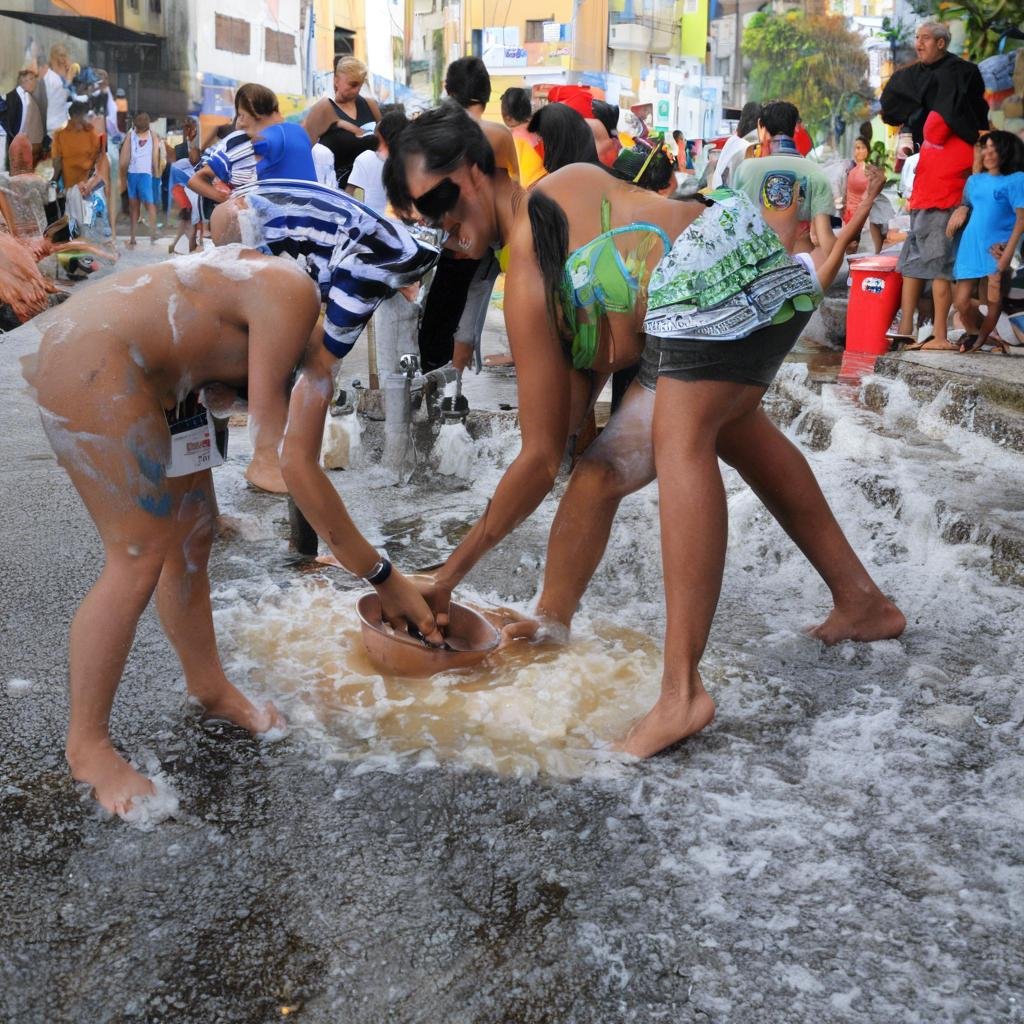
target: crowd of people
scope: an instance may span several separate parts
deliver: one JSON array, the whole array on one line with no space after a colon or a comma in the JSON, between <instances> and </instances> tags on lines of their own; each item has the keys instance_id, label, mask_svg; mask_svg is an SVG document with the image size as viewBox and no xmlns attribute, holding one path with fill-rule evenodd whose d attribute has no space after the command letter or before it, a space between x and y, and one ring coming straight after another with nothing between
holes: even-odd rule
<instances>
[{"instance_id":1,"label":"crowd of people","mask_svg":"<svg viewBox=\"0 0 1024 1024\"><path fill-rule=\"evenodd\" d=\"M900 128L903 146L898 156L907 157L916 148L918 155L909 199L910 229L896 265L903 277L899 322L890 337L911 347L935 351L977 351L989 340L1004 352L1008 341L992 334L1002 297L1008 289L1010 263L1024 227L1024 142L1009 132L990 131L984 82L977 66L949 52L950 29L941 22L927 22L918 28L915 39L917 62L894 73L880 96L883 120ZM924 289L931 291L931 333L922 340L915 326ZM965 334L955 342L948 337L955 284ZM978 319L978 307L983 302L987 310L983 324Z\"/></svg>"},{"instance_id":2,"label":"crowd of people","mask_svg":"<svg viewBox=\"0 0 1024 1024\"><path fill-rule=\"evenodd\" d=\"M195 249L206 230L218 247L179 274L172 263L149 269L145 292L136 292L140 271L127 271L72 297L75 335L49 330L29 371L52 445L100 530L106 565L72 621L69 764L109 810L122 812L153 787L110 743L108 718L139 617L153 595L193 696L210 711L258 733L281 724L274 707L257 708L226 679L217 657L206 572L216 507L209 470L215 447L205 409L221 416L240 392L247 396L255 453L247 477L261 489L288 492L340 564L378 590L386 622L442 645L453 591L478 561L513 531L550 492L568 445L577 457L551 531L543 583L531 627L539 637L565 635L605 547L621 497L657 479L666 601L665 666L658 703L617 744L625 753L645 758L707 726L716 710L699 674L724 568L727 514L719 458L735 467L829 585L834 608L812 633L827 643L896 637L905 627L904 615L882 594L847 541L801 452L767 418L760 400L866 225L879 247L884 173L871 162L867 137L855 150L840 218L828 177L807 155L797 108L784 100L746 107L736 132L702 168L687 167L685 140L667 141L580 85L554 87L537 110L524 89L501 96L503 124L483 118L492 90L484 63L461 57L447 68L445 102L414 117L363 96L367 67L347 56L336 64L333 95L317 101L300 125L283 120L273 91L253 82L236 89L234 123L203 144L192 121L170 154L144 114L137 114L121 145L120 176L130 204L130 245L144 208L154 226L164 160L183 235ZM493 283L504 270L506 329L517 376L522 445L480 518L429 582L414 584L364 538L318 461L337 366L382 303L434 272L418 328L424 367L474 361ZM972 339L990 337L1006 270L1024 229L1020 139L992 131L978 147L977 106L951 110L929 78L899 87L935 108L899 117L923 138L903 266L908 281L932 281L937 335L944 280L957 275L956 302ZM84 174L92 138L78 121L59 153L63 175ZM950 204L951 130L978 161L977 172ZM614 413L596 442L582 445L597 396L613 374L617 382ZM920 63L930 69L942 36L926 25ZM108 327L112 288L129 328ZM432 228L445 240L440 250L417 236L416 225ZM99 364L109 369L86 393L81 380ZM942 262L965 221L956 264ZM979 281L988 310L981 320L976 307ZM189 435L188 457L170 439Z\"/></svg>"}]
</instances>

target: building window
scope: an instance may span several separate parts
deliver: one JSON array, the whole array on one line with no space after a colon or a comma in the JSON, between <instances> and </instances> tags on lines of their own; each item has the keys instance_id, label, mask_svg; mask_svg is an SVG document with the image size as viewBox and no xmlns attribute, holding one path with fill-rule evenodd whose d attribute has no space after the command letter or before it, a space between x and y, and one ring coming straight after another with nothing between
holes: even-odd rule
<instances>
[{"instance_id":1,"label":"building window","mask_svg":"<svg viewBox=\"0 0 1024 1024\"><path fill-rule=\"evenodd\" d=\"M525 43L538 43L544 41L544 26L545 22L554 20L554 15L548 19L526 20Z\"/></svg>"},{"instance_id":2,"label":"building window","mask_svg":"<svg viewBox=\"0 0 1024 1024\"><path fill-rule=\"evenodd\" d=\"M683 7L683 14L698 14L698 0L684 0Z\"/></svg>"},{"instance_id":3,"label":"building window","mask_svg":"<svg viewBox=\"0 0 1024 1024\"><path fill-rule=\"evenodd\" d=\"M285 33L265 28L265 59L269 62L280 64L292 65L296 64L295 55L295 38L293 34Z\"/></svg>"},{"instance_id":4,"label":"building window","mask_svg":"<svg viewBox=\"0 0 1024 1024\"><path fill-rule=\"evenodd\" d=\"M129 9L138 12L139 8L139 0L128 0L128 5Z\"/></svg>"},{"instance_id":5,"label":"building window","mask_svg":"<svg viewBox=\"0 0 1024 1024\"><path fill-rule=\"evenodd\" d=\"M221 50L248 55L250 51L250 24L247 20L215 14L215 48Z\"/></svg>"},{"instance_id":6,"label":"building window","mask_svg":"<svg viewBox=\"0 0 1024 1024\"><path fill-rule=\"evenodd\" d=\"M149 0L149 9L151 14L159 15L162 11L162 0Z\"/></svg>"}]
</instances>

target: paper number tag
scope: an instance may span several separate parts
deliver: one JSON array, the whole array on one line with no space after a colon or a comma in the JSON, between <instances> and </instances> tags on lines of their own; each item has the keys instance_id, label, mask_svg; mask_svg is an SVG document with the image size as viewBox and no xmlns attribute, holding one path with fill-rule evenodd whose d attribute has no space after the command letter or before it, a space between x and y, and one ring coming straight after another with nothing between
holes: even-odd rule
<instances>
[{"instance_id":1,"label":"paper number tag","mask_svg":"<svg viewBox=\"0 0 1024 1024\"><path fill-rule=\"evenodd\" d=\"M180 477L221 465L224 461L216 445L205 408L200 406L196 413L170 425L171 441L171 456L166 477Z\"/></svg>"}]
</instances>

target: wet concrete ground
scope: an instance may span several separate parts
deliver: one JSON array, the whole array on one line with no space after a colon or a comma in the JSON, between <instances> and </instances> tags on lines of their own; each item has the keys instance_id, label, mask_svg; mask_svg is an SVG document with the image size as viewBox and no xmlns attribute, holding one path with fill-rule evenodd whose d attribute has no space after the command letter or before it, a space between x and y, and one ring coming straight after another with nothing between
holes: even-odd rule
<instances>
[{"instance_id":1,"label":"wet concrete ground","mask_svg":"<svg viewBox=\"0 0 1024 1024\"><path fill-rule=\"evenodd\" d=\"M81 504L51 454L18 377L16 357L33 347L30 330L0 338L0 560L2 564L0 673L0 1020L15 1022L365 1022L369 1024L615 1024L619 1022L981 1022L1021 1020L1024 976L1020 786L1001 766L1002 753L1020 752L1020 710L1002 690L977 699L991 732L971 725L968 698L947 704L937 669L909 686L889 671L903 657L958 673L957 653L919 625L906 644L818 655L794 639L734 649L735 663L768 657L769 673L748 683L713 731L647 765L580 780L516 780L450 766L391 774L333 760L302 735L265 745L222 725L204 724L184 706L179 668L151 610L143 618L113 714L115 740L162 770L181 797L181 816L145 833L105 818L71 786L63 761L67 624L101 565L101 547ZM213 553L213 587L229 585L240 571L223 544ZM626 563L610 567L625 589L652 583ZM872 684L890 681L888 694L848 678L851 666L868 670L879 662ZM722 615L735 614L744 595L727 583ZM522 533L523 548L542 552L543 525ZM941 697L937 708L921 710L926 681ZM915 730L893 733L898 716L912 718ZM712 642L729 647L728 629L719 624ZM518 555L484 569L512 571ZM290 571L280 564L271 574L286 583ZM829 763L830 742L845 759Z\"/></svg>"}]
</instances>

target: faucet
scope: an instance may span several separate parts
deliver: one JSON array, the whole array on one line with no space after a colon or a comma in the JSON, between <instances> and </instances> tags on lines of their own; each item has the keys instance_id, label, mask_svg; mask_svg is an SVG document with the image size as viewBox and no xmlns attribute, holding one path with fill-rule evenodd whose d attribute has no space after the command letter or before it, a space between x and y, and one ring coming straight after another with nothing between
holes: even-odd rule
<instances>
[{"instance_id":1,"label":"faucet","mask_svg":"<svg viewBox=\"0 0 1024 1024\"><path fill-rule=\"evenodd\" d=\"M398 362L399 372L384 374L385 441L384 464L402 476L412 469L413 453L411 430L414 414L419 421L434 422L441 417L463 419L469 405L461 394L460 373L450 364L422 373L419 358L414 352L400 355ZM455 400L443 396L445 386L457 382L458 391ZM448 413L444 412L448 402Z\"/></svg>"},{"instance_id":2,"label":"faucet","mask_svg":"<svg viewBox=\"0 0 1024 1024\"><path fill-rule=\"evenodd\" d=\"M462 373L458 371L455 382L455 391L453 395L445 395L440 404L441 417L444 423L465 422L469 412L468 401L462 392Z\"/></svg>"}]
</instances>

